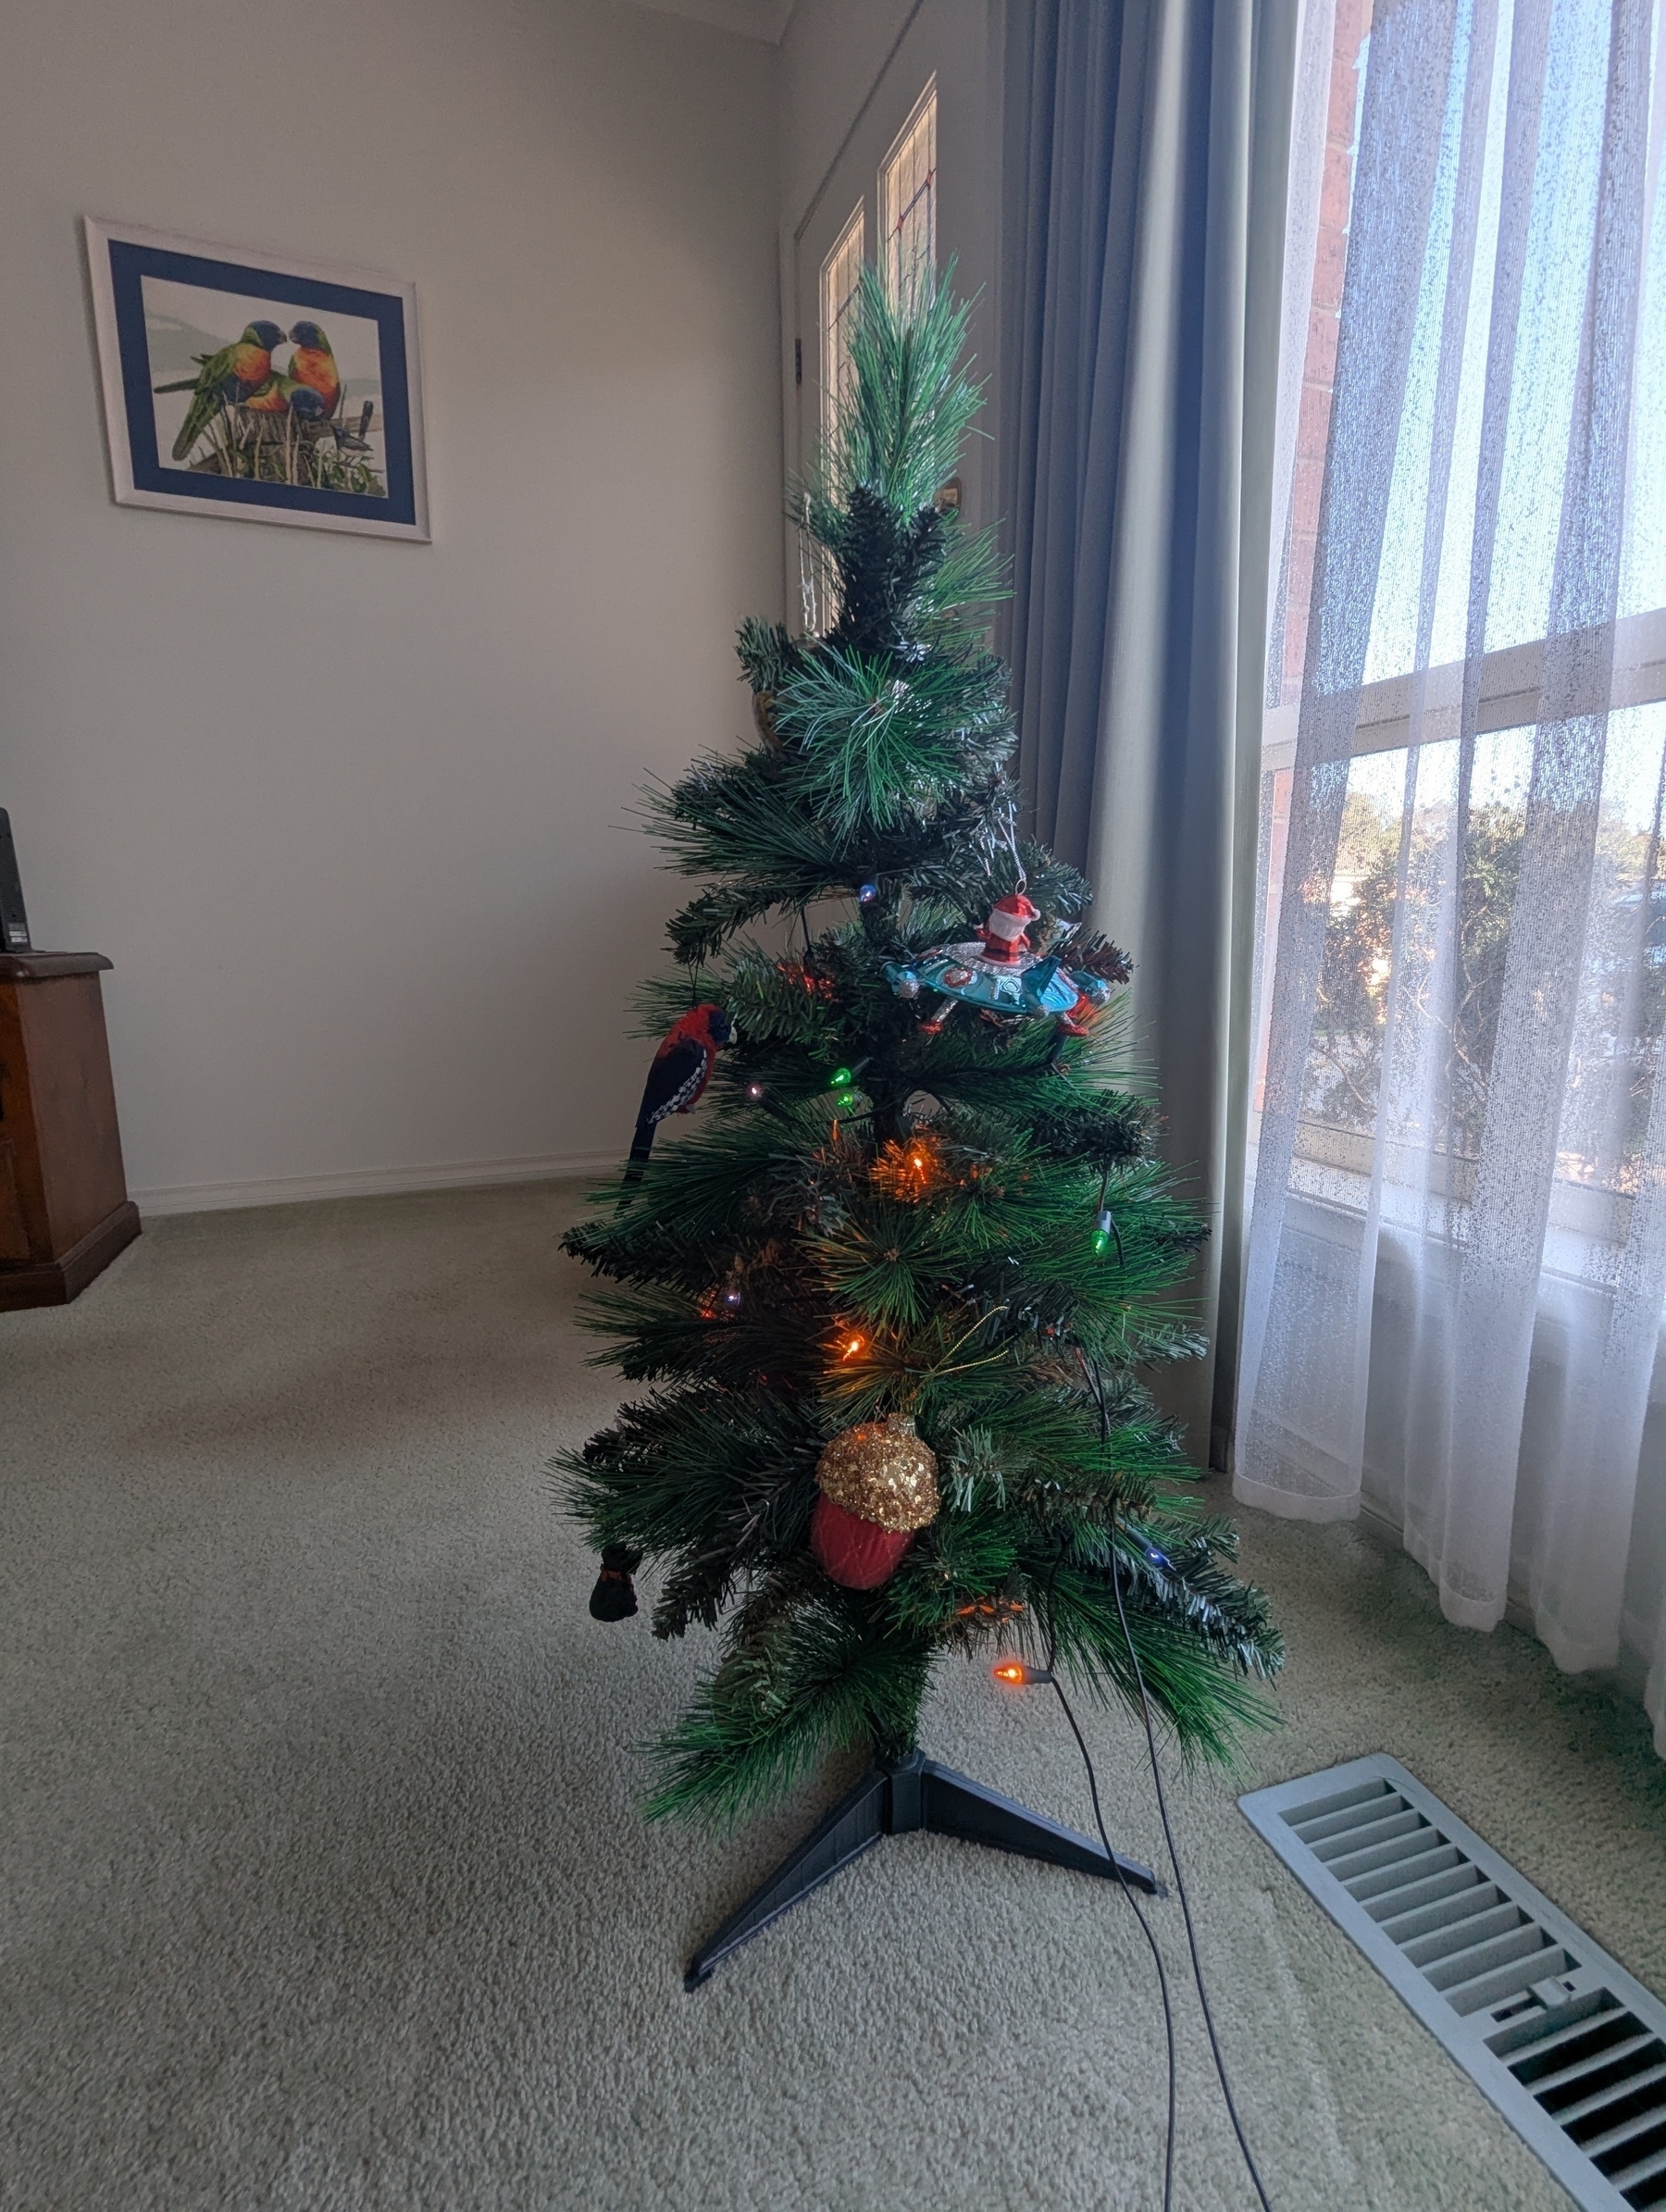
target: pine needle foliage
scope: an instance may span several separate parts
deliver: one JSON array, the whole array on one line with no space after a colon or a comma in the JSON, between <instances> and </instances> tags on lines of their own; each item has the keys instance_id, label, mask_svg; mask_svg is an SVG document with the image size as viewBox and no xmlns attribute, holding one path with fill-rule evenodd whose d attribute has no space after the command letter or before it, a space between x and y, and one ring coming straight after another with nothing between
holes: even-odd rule
<instances>
[{"instance_id":1,"label":"pine needle foliage","mask_svg":"<svg viewBox=\"0 0 1666 2212\"><path fill-rule=\"evenodd\" d=\"M884 970L974 932L995 901L1021 886L1043 915L1031 938L1117 986L1129 975L1123 954L1084 928L1088 887L1042 849L1019 843L1004 671L982 643L978 614L1000 586L990 543L938 505L981 399L963 367L968 312L945 283L900 314L869 269L856 308L852 391L794 507L836 582L837 615L821 637L752 619L738 633L759 739L740 755L702 760L647 805L673 866L702 885L667 926L677 970L645 987L638 1011L655 1033L699 996L722 1002L737 1028L699 1121L565 1240L603 1280L587 1311L605 1361L647 1392L562 1462L569 1498L595 1544L633 1547L659 1569L653 1634L716 1631L716 1660L690 1709L662 1738L652 1812L729 1822L774 1800L837 1746L910 1746L933 1665L945 1655L1049 1650L1090 1695L1136 1704L1139 1688L1115 1603L1120 1586L1146 1692L1185 1756L1231 1759L1236 1734L1268 1718L1255 1685L1282 1658L1262 1596L1232 1574L1233 1530L1200 1509L1178 1438L1139 1384L1138 1371L1201 1349L1178 1286L1203 1229L1150 1153L1154 1104L1130 1069L1115 1004L1079 1038L1043 1019L959 1015L932 1034ZM850 1423L906 1411L939 1459L942 1510L884 1587L862 1594L834 1585L808 1547L818 1453ZM1115 1222L1115 1249L1095 1249L1101 1209Z\"/></svg>"}]
</instances>

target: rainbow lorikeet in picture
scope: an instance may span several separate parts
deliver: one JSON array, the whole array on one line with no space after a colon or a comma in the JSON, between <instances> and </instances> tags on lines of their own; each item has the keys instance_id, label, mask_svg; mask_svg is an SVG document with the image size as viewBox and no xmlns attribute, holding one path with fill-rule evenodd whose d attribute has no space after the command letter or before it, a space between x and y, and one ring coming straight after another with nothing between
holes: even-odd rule
<instances>
[{"instance_id":1,"label":"rainbow lorikeet in picture","mask_svg":"<svg viewBox=\"0 0 1666 2212\"><path fill-rule=\"evenodd\" d=\"M724 1009L710 1003L699 1005L674 1023L658 1048L651 1066L640 1107L629 1158L638 1168L649 1160L657 1125L671 1114L690 1112L699 1101L710 1079L717 1050L728 1044L733 1033L732 1020Z\"/></svg>"},{"instance_id":2,"label":"rainbow lorikeet in picture","mask_svg":"<svg viewBox=\"0 0 1666 2212\"><path fill-rule=\"evenodd\" d=\"M324 329L315 321L305 319L295 322L289 334L296 347L287 372L295 381L316 391L322 402L321 414L327 418L334 414L341 396L342 385L340 372Z\"/></svg>"},{"instance_id":3,"label":"rainbow lorikeet in picture","mask_svg":"<svg viewBox=\"0 0 1666 2212\"><path fill-rule=\"evenodd\" d=\"M283 342L284 330L273 322L263 319L248 323L239 339L209 355L198 355L198 376L154 388L159 392L191 390L194 394L171 452L174 461L182 461L218 412L266 384L271 374L271 350Z\"/></svg>"},{"instance_id":4,"label":"rainbow lorikeet in picture","mask_svg":"<svg viewBox=\"0 0 1666 2212\"><path fill-rule=\"evenodd\" d=\"M280 416L292 412L300 419L320 420L327 411L317 391L299 383L286 374L267 375L258 388L243 396L241 403L248 412L262 415Z\"/></svg>"}]
</instances>

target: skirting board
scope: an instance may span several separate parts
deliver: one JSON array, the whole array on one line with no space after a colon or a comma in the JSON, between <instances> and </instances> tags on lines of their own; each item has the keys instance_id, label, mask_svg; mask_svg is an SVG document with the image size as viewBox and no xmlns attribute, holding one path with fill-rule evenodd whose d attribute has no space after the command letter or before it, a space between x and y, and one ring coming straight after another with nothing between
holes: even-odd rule
<instances>
[{"instance_id":1,"label":"skirting board","mask_svg":"<svg viewBox=\"0 0 1666 2212\"><path fill-rule=\"evenodd\" d=\"M301 1202L545 1181L601 1178L615 1174L624 1162L617 1153L588 1153L454 1162L302 1176L138 1188L131 1193L143 1215L157 1216Z\"/></svg>"}]
</instances>

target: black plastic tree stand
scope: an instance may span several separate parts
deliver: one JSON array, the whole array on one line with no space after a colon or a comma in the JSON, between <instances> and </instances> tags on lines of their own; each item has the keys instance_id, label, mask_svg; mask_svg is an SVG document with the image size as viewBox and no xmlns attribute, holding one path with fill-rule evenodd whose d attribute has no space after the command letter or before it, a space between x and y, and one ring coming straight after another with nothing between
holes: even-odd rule
<instances>
[{"instance_id":1,"label":"black plastic tree stand","mask_svg":"<svg viewBox=\"0 0 1666 2212\"><path fill-rule=\"evenodd\" d=\"M931 1760L915 1748L898 1759L879 1759L750 1897L697 1951L685 1973L685 1988L691 1991L706 1982L721 1961L885 1836L921 1830L950 1835L1096 1875L1121 1880L1157 1897L1167 1895L1164 1885L1149 1867L1106 1851L1101 1844L1043 1818L988 1788Z\"/></svg>"}]
</instances>

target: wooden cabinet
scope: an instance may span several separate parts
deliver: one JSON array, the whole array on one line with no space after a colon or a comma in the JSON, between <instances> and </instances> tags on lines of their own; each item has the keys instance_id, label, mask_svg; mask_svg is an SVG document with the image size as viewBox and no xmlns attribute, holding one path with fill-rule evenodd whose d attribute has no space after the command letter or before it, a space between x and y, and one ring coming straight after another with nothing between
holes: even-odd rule
<instances>
[{"instance_id":1,"label":"wooden cabinet","mask_svg":"<svg viewBox=\"0 0 1666 2212\"><path fill-rule=\"evenodd\" d=\"M138 1212L127 1195L98 976L113 964L100 954L0 953L0 1310L69 1302L141 1231Z\"/></svg>"}]
</instances>

